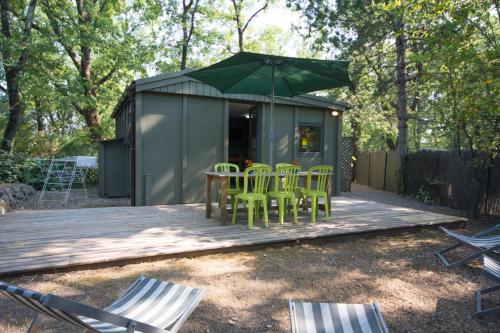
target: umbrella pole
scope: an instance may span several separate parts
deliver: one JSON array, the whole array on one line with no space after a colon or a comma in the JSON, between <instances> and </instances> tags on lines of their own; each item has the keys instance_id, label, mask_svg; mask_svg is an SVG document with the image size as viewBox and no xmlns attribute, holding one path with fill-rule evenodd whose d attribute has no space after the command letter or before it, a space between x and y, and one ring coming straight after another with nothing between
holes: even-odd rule
<instances>
[{"instance_id":1,"label":"umbrella pole","mask_svg":"<svg viewBox=\"0 0 500 333\"><path fill-rule=\"evenodd\" d=\"M270 111L269 132L269 165L273 166L273 155L274 141L273 120L273 116L275 97L275 65L273 61L272 65L272 69L271 90L271 102Z\"/></svg>"}]
</instances>

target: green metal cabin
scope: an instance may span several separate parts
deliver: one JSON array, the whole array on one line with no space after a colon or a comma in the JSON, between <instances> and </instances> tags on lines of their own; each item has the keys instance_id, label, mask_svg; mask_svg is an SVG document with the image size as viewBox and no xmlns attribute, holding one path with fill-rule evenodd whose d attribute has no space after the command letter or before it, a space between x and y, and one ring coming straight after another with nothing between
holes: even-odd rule
<instances>
[{"instance_id":1,"label":"green metal cabin","mask_svg":"<svg viewBox=\"0 0 500 333\"><path fill-rule=\"evenodd\" d=\"M241 165L247 159L264 163L269 156L268 125L270 100L268 96L237 94L223 94L214 88L183 75L187 71L180 71L137 80L127 87L113 113L116 124L115 139L100 142L100 155L99 194L106 197L130 196L133 206L203 202L205 183L204 172L212 170L214 163L227 161ZM333 188L334 195L340 192L340 149L342 114L348 104L312 95L302 95L295 97L277 97L274 114L275 149L274 154L275 163L297 161L306 171L309 166L321 164L333 165L335 172Z\"/></svg>"}]
</instances>

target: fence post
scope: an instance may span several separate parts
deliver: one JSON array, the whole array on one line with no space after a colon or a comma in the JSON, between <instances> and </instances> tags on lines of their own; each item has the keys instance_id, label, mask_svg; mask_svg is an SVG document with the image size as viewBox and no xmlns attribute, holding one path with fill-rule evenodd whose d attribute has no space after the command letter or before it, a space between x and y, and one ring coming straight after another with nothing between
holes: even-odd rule
<instances>
[{"instance_id":1,"label":"fence post","mask_svg":"<svg viewBox=\"0 0 500 333\"><path fill-rule=\"evenodd\" d=\"M386 189L387 172L387 165L388 153L386 152L384 152L385 156L384 167L384 174L383 191L387 190Z\"/></svg>"}]
</instances>

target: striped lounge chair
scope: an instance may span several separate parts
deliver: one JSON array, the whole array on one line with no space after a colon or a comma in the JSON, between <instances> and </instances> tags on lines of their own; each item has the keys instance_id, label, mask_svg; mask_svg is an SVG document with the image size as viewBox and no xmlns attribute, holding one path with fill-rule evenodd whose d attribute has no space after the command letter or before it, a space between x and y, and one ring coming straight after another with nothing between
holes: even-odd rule
<instances>
[{"instance_id":1,"label":"striped lounge chair","mask_svg":"<svg viewBox=\"0 0 500 333\"><path fill-rule=\"evenodd\" d=\"M500 313L500 306L493 308L489 308L487 309L483 307L482 296L485 294L500 290L500 254L494 252L483 256L484 266L484 271L494 279L497 281L497 284L487 288L481 289L475 292L475 298L474 296L475 306L475 314L480 317Z\"/></svg>"},{"instance_id":2,"label":"striped lounge chair","mask_svg":"<svg viewBox=\"0 0 500 333\"><path fill-rule=\"evenodd\" d=\"M289 307L292 333L384 333L388 333L388 329L382 317L378 303L368 304L344 304L314 303L298 302L290 300Z\"/></svg>"},{"instance_id":3,"label":"striped lounge chair","mask_svg":"<svg viewBox=\"0 0 500 333\"><path fill-rule=\"evenodd\" d=\"M436 254L446 268L462 264L480 257L485 254L490 253L500 248L500 224L498 224L475 235L467 236L451 231L443 227L439 228L450 238L457 242L451 246L436 252ZM444 254L461 246L465 246L474 250L474 253L461 259L450 262L445 258Z\"/></svg>"},{"instance_id":4,"label":"striped lounge chair","mask_svg":"<svg viewBox=\"0 0 500 333\"><path fill-rule=\"evenodd\" d=\"M34 310L38 314L33 320L27 332L36 332L45 316L68 323L90 332L113 333L127 333L134 332L153 333L177 332L201 300L204 294L204 290L192 288L141 276L114 302L108 307L102 310L50 294L46 295L0 281L0 293Z\"/></svg>"}]
</instances>

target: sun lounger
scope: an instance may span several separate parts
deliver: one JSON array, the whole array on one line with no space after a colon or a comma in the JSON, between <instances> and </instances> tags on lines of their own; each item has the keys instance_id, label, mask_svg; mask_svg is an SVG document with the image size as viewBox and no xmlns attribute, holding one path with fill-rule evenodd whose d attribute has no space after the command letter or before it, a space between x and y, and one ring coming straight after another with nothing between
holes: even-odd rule
<instances>
[{"instance_id":1,"label":"sun lounger","mask_svg":"<svg viewBox=\"0 0 500 333\"><path fill-rule=\"evenodd\" d=\"M65 322L91 332L112 333L128 333L133 332L154 333L177 332L201 300L204 294L204 290L192 288L141 276L114 302L108 307L102 310L50 294L45 295L14 285L0 281L0 293L34 310L37 314L27 332L36 332L44 316Z\"/></svg>"},{"instance_id":2,"label":"sun lounger","mask_svg":"<svg viewBox=\"0 0 500 333\"><path fill-rule=\"evenodd\" d=\"M445 267L449 267L459 265L480 257L495 250L500 249L500 224L495 226L477 234L469 236L460 234L449 230L443 227L439 228L450 238L456 241L457 243L451 246L441 250L436 253L439 259L441 260ZM444 254L461 246L466 246L476 251L474 253L464 258L450 262L444 257Z\"/></svg>"},{"instance_id":3,"label":"sun lounger","mask_svg":"<svg viewBox=\"0 0 500 333\"><path fill-rule=\"evenodd\" d=\"M497 284L487 288L481 289L475 292L474 300L475 302L476 315L480 317L500 313L500 306L493 308L489 308L487 309L483 307L482 296L485 294L500 290L500 254L496 253L492 253L483 256L484 266L484 271L494 279L497 281Z\"/></svg>"},{"instance_id":4,"label":"sun lounger","mask_svg":"<svg viewBox=\"0 0 500 333\"><path fill-rule=\"evenodd\" d=\"M375 333L389 333L380 311L378 303L368 304L344 304L314 303L298 302L290 300L289 307L292 333L351 333L355 332L366 333L370 332Z\"/></svg>"}]
</instances>

